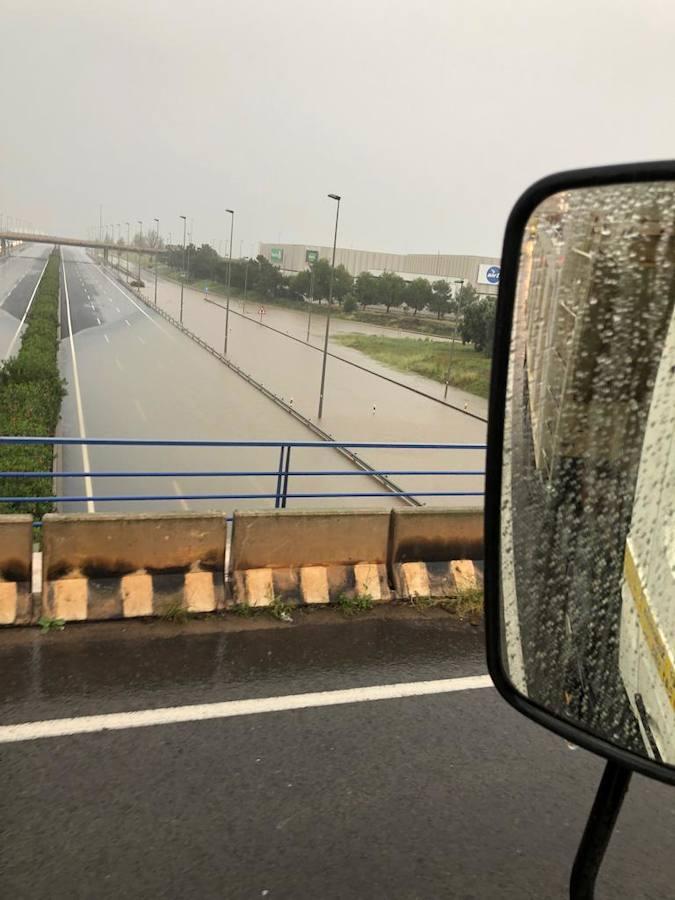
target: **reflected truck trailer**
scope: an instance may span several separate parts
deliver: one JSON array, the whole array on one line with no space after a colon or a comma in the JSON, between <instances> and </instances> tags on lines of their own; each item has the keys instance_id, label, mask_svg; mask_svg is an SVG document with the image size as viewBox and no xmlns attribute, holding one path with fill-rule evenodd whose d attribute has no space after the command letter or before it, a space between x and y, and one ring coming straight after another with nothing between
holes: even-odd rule
<instances>
[{"instance_id":1,"label":"reflected truck trailer","mask_svg":"<svg viewBox=\"0 0 675 900\"><path fill-rule=\"evenodd\" d=\"M634 514L634 500L653 391L665 338L673 312L673 186L650 186L638 191L629 186L572 191L548 197L529 219L521 250L515 318L522 338L513 367L513 391L520 399L522 413L513 424L513 454L514 490L522 495L520 523L514 522L516 549L522 547L515 575L522 585L519 614L525 637L523 644L524 673L531 695L546 683L545 701L567 716L580 717L599 730L606 728L607 708L595 709L604 685L612 683L615 701L612 713L618 731L632 730L640 742L633 703L629 704L619 658L620 628L623 613L622 578L626 541ZM556 538L549 554L522 544L535 528ZM599 522L608 529L608 543L600 545ZM558 677L545 676L553 659ZM552 632L565 635L554 647ZM534 601L534 595L546 598L545 606Z\"/></svg>"},{"instance_id":2,"label":"reflected truck trailer","mask_svg":"<svg viewBox=\"0 0 675 900\"><path fill-rule=\"evenodd\" d=\"M638 722L647 753L653 758L675 765L675 548L675 315L673 313L656 379L647 422L637 481L632 520L625 548L620 639L620 670L631 707Z\"/></svg>"}]
</instances>

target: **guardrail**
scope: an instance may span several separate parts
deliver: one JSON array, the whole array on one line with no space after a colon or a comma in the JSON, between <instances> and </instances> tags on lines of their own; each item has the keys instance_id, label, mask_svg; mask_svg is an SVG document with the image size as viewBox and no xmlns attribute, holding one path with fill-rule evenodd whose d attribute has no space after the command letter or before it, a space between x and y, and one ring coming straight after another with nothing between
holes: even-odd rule
<instances>
[{"instance_id":1,"label":"guardrail","mask_svg":"<svg viewBox=\"0 0 675 900\"><path fill-rule=\"evenodd\" d=\"M19 490L9 494L0 492L0 503L17 504L23 509L27 504L44 503L67 504L87 502L138 501L151 503L157 501L192 501L271 500L276 509L285 509L290 500L336 499L341 498L368 499L389 496L397 498L410 506L422 506L422 498L461 497L483 497L483 490L464 490L459 488L457 479L484 476L484 469L440 468L393 468L382 470L361 467L357 449L440 451L444 452L473 451L484 455L485 443L429 443L254 440L157 440L151 439L0 436L0 445L50 444L56 447L71 445L160 448L171 447L202 448L267 448L278 451L278 462L272 467L255 469L121 470L72 470L52 472L15 471L0 471L0 485L38 477L61 479L83 479L228 478L243 479L264 476L276 479L274 489L255 493L244 490L205 493L71 494L66 493L44 496L22 495ZM350 457L355 457L353 470L292 468L293 451L301 448L324 450L349 450ZM309 491L292 489L292 478L307 477L333 480L365 475L372 476L381 489L370 491L330 490ZM444 489L427 490L405 489L391 480L391 476L453 479Z\"/></svg>"}]
</instances>

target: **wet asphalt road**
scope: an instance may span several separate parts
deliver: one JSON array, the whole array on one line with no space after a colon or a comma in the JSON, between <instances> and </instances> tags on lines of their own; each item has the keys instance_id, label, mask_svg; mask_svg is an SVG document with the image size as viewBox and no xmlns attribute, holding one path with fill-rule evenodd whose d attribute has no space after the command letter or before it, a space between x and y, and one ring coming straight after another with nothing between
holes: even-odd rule
<instances>
[{"instance_id":1,"label":"wet asphalt road","mask_svg":"<svg viewBox=\"0 0 675 900\"><path fill-rule=\"evenodd\" d=\"M0 874L0 895L15 898L260 898L565 898L570 864L603 764L519 717L489 688L451 694L362 703L0 745L4 833ZM382 610L351 622L324 611L297 616L293 626L268 627L267 619L193 622L184 626L137 623L69 626L64 633L42 636L26 629L2 633L3 675L1 723L188 704L484 673L481 630L436 611ZM673 791L635 776L603 871L597 898L667 898L675 882Z\"/></svg>"},{"instance_id":2,"label":"wet asphalt road","mask_svg":"<svg viewBox=\"0 0 675 900\"><path fill-rule=\"evenodd\" d=\"M11 255L0 257L0 360L5 359L10 353L14 354L19 346L20 324L51 250L51 246L31 244L18 248L14 248Z\"/></svg>"},{"instance_id":3,"label":"wet asphalt road","mask_svg":"<svg viewBox=\"0 0 675 900\"><path fill-rule=\"evenodd\" d=\"M61 435L72 437L87 437L204 440L315 440L314 435L285 412L136 299L89 258L83 249L62 248L60 369L68 385L62 408ZM236 508L273 508L279 460L279 448L90 447L89 471L122 472L121 478L91 477L92 497L160 495L165 500L93 500L94 511L141 511L218 509L230 513ZM295 449L292 460L295 471L325 470L352 473L343 477L295 476L289 481L289 492L368 492L383 496L361 500L361 505L394 505L398 502L334 450ZM130 472L269 472L245 477L186 476L133 477L123 473ZM76 472L87 471L81 448L72 445L63 449L62 470ZM61 495L84 497L87 487L84 478L62 479ZM339 507L355 505L351 498L307 499L303 504ZM72 328L81 400L81 416L78 408L68 314ZM245 494L241 499L199 500L192 497L213 494ZM85 511L86 502L63 504L64 511Z\"/></svg>"}]
</instances>

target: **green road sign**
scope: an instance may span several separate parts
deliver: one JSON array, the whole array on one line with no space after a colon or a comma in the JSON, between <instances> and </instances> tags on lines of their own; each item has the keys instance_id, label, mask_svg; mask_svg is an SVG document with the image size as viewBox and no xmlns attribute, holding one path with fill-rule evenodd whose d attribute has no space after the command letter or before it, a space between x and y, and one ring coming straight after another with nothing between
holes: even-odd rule
<instances>
[{"instance_id":1,"label":"green road sign","mask_svg":"<svg viewBox=\"0 0 675 900\"><path fill-rule=\"evenodd\" d=\"M271 262L283 262L283 248L277 248L273 247L271 250Z\"/></svg>"},{"instance_id":2,"label":"green road sign","mask_svg":"<svg viewBox=\"0 0 675 900\"><path fill-rule=\"evenodd\" d=\"M319 251L315 250L306 250L305 258L307 263L311 265L317 262L319 258Z\"/></svg>"}]
</instances>

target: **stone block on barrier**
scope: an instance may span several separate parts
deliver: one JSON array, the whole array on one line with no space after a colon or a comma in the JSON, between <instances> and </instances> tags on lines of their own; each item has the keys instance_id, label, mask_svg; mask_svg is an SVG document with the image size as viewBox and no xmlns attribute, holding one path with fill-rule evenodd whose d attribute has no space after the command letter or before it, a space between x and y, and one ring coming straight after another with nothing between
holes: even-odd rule
<instances>
[{"instance_id":1,"label":"stone block on barrier","mask_svg":"<svg viewBox=\"0 0 675 900\"><path fill-rule=\"evenodd\" d=\"M0 515L0 625L20 625L29 624L33 619L31 574L32 570L32 517L28 515Z\"/></svg>"},{"instance_id":2,"label":"stone block on barrier","mask_svg":"<svg viewBox=\"0 0 675 900\"><path fill-rule=\"evenodd\" d=\"M483 588L483 509L450 508L452 509L394 510L391 515L391 535L389 560L390 574L397 596L403 599L418 597L442 598L453 597L466 592Z\"/></svg>"},{"instance_id":3,"label":"stone block on barrier","mask_svg":"<svg viewBox=\"0 0 675 900\"><path fill-rule=\"evenodd\" d=\"M342 596L349 598L368 595L375 603L388 601L391 597L386 570L389 518L388 511L341 510L337 511L298 511L283 510L271 512L234 512L230 569L234 603L269 607L276 599L294 605L326 604L337 601Z\"/></svg>"},{"instance_id":4,"label":"stone block on barrier","mask_svg":"<svg viewBox=\"0 0 675 900\"><path fill-rule=\"evenodd\" d=\"M45 515L43 522L43 615L73 621L139 617L171 614L184 609L191 612L209 612L223 608L225 599L224 570L226 519L221 513L168 513L164 514L137 514Z\"/></svg>"}]
</instances>

